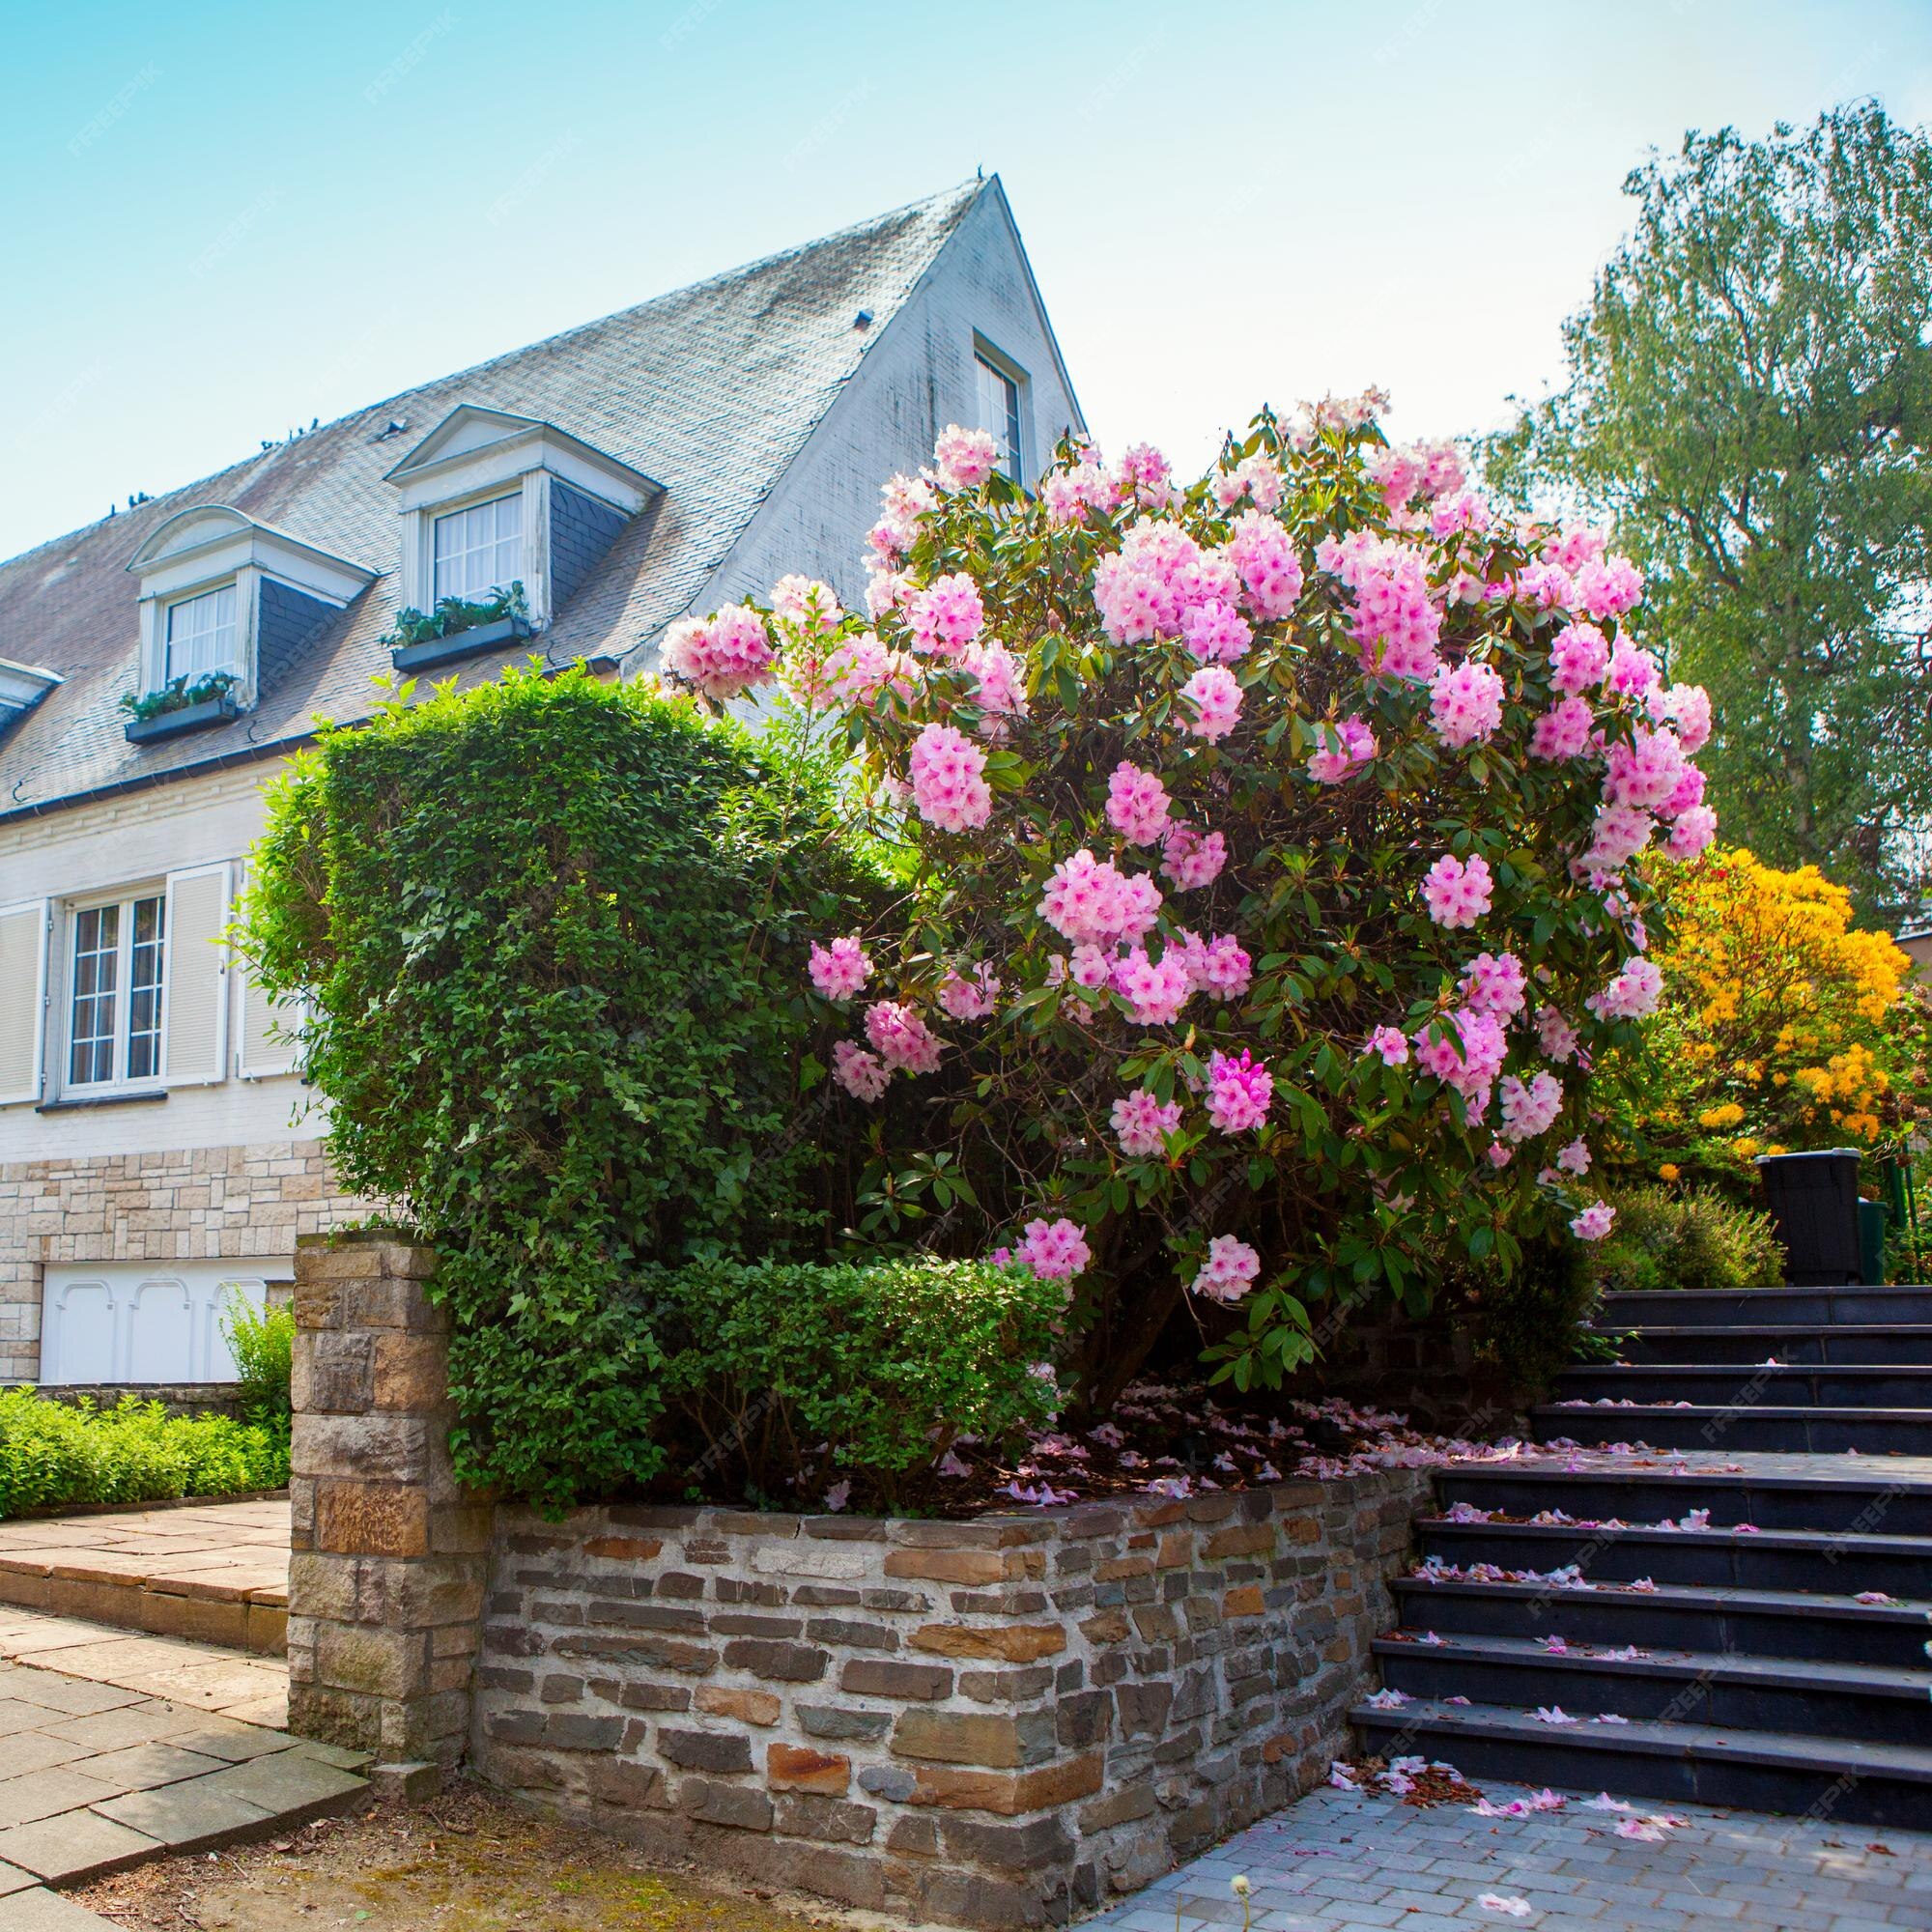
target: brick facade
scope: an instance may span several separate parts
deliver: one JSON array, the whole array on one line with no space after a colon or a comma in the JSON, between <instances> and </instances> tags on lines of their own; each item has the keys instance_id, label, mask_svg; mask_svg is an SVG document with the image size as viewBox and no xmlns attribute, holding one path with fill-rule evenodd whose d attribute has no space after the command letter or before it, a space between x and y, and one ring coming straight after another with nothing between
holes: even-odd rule
<instances>
[{"instance_id":1,"label":"brick facade","mask_svg":"<svg viewBox=\"0 0 1932 1932\"><path fill-rule=\"evenodd\" d=\"M319 1139L0 1164L0 1381L32 1379L39 1374L43 1286L46 1264L72 1262L225 1260L290 1254L299 1236L325 1232L367 1215L370 1205L336 1189Z\"/></svg>"}]
</instances>

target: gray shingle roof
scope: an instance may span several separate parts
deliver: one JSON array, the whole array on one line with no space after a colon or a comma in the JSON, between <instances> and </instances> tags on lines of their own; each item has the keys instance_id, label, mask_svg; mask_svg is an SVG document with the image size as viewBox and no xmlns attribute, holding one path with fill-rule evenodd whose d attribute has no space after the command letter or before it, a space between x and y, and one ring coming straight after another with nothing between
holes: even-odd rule
<instances>
[{"instance_id":1,"label":"gray shingle roof","mask_svg":"<svg viewBox=\"0 0 1932 1932\"><path fill-rule=\"evenodd\" d=\"M698 592L978 196L994 184L975 182L387 399L216 474L0 563L0 655L58 671L66 681L0 737L0 819L116 784L243 756L306 734L317 712L344 721L368 714L397 600L398 499L383 476L459 402L473 402L548 420L664 484L666 493L638 516L541 641L553 662L624 653L681 611ZM383 574L310 648L265 685L253 711L230 725L141 748L125 742L119 697L135 684L138 655L136 582L125 567L144 537L181 509L221 502ZM526 651L466 667L466 683ZM390 420L407 422L407 435L374 440ZM862 307L876 319L865 332L852 327Z\"/></svg>"}]
</instances>

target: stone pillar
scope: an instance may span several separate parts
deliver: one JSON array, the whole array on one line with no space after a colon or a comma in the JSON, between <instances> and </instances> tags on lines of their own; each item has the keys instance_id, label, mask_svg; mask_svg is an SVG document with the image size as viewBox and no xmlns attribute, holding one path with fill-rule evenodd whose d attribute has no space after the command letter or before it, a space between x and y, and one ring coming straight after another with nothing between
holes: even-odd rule
<instances>
[{"instance_id":1,"label":"stone pillar","mask_svg":"<svg viewBox=\"0 0 1932 1932\"><path fill-rule=\"evenodd\" d=\"M302 1236L296 1257L292 1475L293 1522L288 1632L291 1727L299 1734L368 1751L390 1763L454 1763L464 1754L469 1730L471 1687L487 1581L492 1512L488 1498L456 1483L448 1459L447 1315L426 1293L436 1261L432 1251L379 1233Z\"/></svg>"}]
</instances>

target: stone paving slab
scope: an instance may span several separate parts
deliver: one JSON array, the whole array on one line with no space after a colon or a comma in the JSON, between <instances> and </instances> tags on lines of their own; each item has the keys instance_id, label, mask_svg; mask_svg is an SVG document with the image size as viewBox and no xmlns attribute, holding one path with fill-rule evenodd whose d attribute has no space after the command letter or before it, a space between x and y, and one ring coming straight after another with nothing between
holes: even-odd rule
<instances>
[{"instance_id":1,"label":"stone paving slab","mask_svg":"<svg viewBox=\"0 0 1932 1932\"><path fill-rule=\"evenodd\" d=\"M285 1647L290 1505L280 1498L146 1509L0 1523L0 1604L229 1646L260 1655L278 1655Z\"/></svg>"},{"instance_id":2,"label":"stone paving slab","mask_svg":"<svg viewBox=\"0 0 1932 1932\"><path fill-rule=\"evenodd\" d=\"M75 1718L103 1714L159 1698L188 1710L279 1729L287 1720L287 1673L282 1659L245 1655L215 1645L161 1636L139 1636L80 1620L0 1606L0 1662L59 1673L62 1685L43 1685L34 1695L41 1704L61 1704ZM116 1727L103 1723L95 1742L102 1744ZM0 1711L11 1696L0 1680ZM10 1735L0 1723L0 1738Z\"/></svg>"},{"instance_id":3,"label":"stone paving slab","mask_svg":"<svg viewBox=\"0 0 1932 1932\"><path fill-rule=\"evenodd\" d=\"M1085 1932L1157 1932L1243 1925L1243 1906L1230 1889L1237 1874L1249 1881L1248 1920L1252 1932L1463 1932L1478 1926L1530 1928L1530 1932L1651 1932L1651 1928L1750 1928L1753 1932L1901 1932L1932 1926L1932 1833L1636 1802L1685 1821L1662 1844L1620 1838L1615 1815L1582 1808L1583 1793L1574 1794L1563 1810L1520 1819L1487 1820L1457 1804L1421 1809L1391 1800L1323 1789L1274 1814L1088 1923ZM1520 1787L1492 1785L1487 1794L1498 1804L1524 1793ZM1485 1894L1526 1907L1521 1913L1481 1903Z\"/></svg>"},{"instance_id":4,"label":"stone paving slab","mask_svg":"<svg viewBox=\"0 0 1932 1932\"><path fill-rule=\"evenodd\" d=\"M142 1637L15 1609L0 1614L0 1932L60 1932L105 1923L48 1890L172 1853L204 1849L353 1806L366 1790L366 1755L293 1738L278 1726L286 1715L286 1665L181 1640ZM251 1720L263 1712L274 1713L275 1724Z\"/></svg>"}]
</instances>

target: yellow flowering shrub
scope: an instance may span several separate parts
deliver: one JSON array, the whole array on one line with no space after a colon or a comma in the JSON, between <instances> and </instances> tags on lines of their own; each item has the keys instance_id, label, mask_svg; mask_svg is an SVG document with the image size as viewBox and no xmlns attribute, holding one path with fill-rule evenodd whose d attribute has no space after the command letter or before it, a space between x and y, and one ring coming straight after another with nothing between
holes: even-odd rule
<instances>
[{"instance_id":1,"label":"yellow flowering shrub","mask_svg":"<svg viewBox=\"0 0 1932 1932\"><path fill-rule=\"evenodd\" d=\"M1886 934L1853 927L1851 895L1811 866L1788 872L1764 864L1747 849L1713 849L1690 864L1654 861L1666 924L1653 954L1663 973L1663 995L1641 1056L1607 1070L1624 1094L1611 1123L1630 1152L1653 1163L1665 1152L1688 1165L1736 1173L1758 1153L1841 1145L1896 1154L1932 1115L1932 1006L1907 956Z\"/></svg>"}]
</instances>

